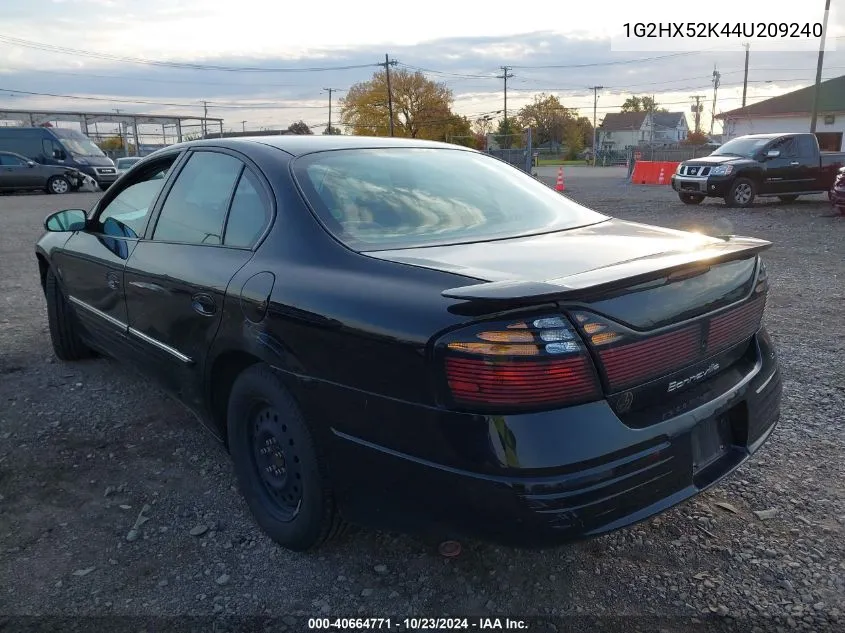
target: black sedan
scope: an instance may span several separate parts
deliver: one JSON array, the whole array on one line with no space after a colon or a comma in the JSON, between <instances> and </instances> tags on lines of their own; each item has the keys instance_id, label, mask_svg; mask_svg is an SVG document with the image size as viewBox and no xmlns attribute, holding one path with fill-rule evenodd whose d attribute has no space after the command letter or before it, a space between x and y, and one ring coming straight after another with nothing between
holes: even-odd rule
<instances>
[{"instance_id":1,"label":"black sedan","mask_svg":"<svg viewBox=\"0 0 845 633\"><path fill-rule=\"evenodd\" d=\"M515 545L547 546L631 525L697 494L737 468L770 436L779 416L781 380L773 345L762 323L769 282L760 255L771 243L751 238L706 236L618 220L587 209L506 163L474 150L432 142L339 136L284 136L198 141L175 145L144 158L89 211L67 210L48 216L36 253L55 353L61 360L79 360L98 352L122 359L152 376L228 446L242 491L259 525L279 543L296 551L315 547L348 522L445 538L472 536Z\"/></svg>"},{"instance_id":2,"label":"black sedan","mask_svg":"<svg viewBox=\"0 0 845 633\"><path fill-rule=\"evenodd\" d=\"M16 153L0 151L0 191L12 191L39 190L54 194L63 194L79 188L83 182L83 174L74 168L51 165L43 165Z\"/></svg>"}]
</instances>

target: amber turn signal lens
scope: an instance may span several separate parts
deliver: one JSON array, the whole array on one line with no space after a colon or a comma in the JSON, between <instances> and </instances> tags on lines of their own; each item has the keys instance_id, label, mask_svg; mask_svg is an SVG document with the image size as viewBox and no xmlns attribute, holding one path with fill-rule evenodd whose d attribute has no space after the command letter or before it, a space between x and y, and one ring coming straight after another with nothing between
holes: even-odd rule
<instances>
[{"instance_id":1,"label":"amber turn signal lens","mask_svg":"<svg viewBox=\"0 0 845 633\"><path fill-rule=\"evenodd\" d=\"M540 354L538 346L521 344L511 345L507 344L487 343L454 342L448 344L448 348L452 350L476 354L495 355L518 356L531 356Z\"/></svg>"},{"instance_id":2,"label":"amber turn signal lens","mask_svg":"<svg viewBox=\"0 0 845 633\"><path fill-rule=\"evenodd\" d=\"M500 331L488 331L477 334L478 338L485 341L508 343L534 343L534 337L532 333L527 331L506 332Z\"/></svg>"}]
</instances>

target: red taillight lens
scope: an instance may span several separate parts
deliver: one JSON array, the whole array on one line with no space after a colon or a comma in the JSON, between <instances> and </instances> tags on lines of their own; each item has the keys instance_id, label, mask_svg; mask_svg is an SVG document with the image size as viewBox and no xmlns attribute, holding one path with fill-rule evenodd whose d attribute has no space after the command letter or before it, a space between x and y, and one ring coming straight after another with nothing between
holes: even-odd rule
<instances>
[{"instance_id":1,"label":"red taillight lens","mask_svg":"<svg viewBox=\"0 0 845 633\"><path fill-rule=\"evenodd\" d=\"M451 398L457 405L488 410L523 410L567 405L601 398L600 387L592 364L572 325L564 317L554 316L515 321L478 324L449 334L438 342L438 352L443 355L447 386Z\"/></svg>"}]
</instances>

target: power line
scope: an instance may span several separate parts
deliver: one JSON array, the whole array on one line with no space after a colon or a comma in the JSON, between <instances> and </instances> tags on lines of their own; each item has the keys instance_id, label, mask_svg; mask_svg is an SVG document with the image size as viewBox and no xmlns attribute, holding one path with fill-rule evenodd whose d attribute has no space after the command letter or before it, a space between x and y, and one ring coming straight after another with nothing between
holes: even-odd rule
<instances>
[{"instance_id":1,"label":"power line","mask_svg":"<svg viewBox=\"0 0 845 633\"><path fill-rule=\"evenodd\" d=\"M207 70L225 72L284 73L321 72L360 69L373 67L373 64L363 64L325 67L285 68L274 67L270 68L254 67L239 67L154 60L116 55L37 42L0 34L0 41L8 44L50 52L81 56L142 65L195 70Z\"/></svg>"},{"instance_id":2,"label":"power line","mask_svg":"<svg viewBox=\"0 0 845 633\"><path fill-rule=\"evenodd\" d=\"M645 58L639 58L631 60L619 60L607 62L596 62L581 64L557 64L530 66L512 66L516 69L561 69L588 68L621 65L627 65L645 62L651 62L660 60L700 54L706 51L688 51L683 52Z\"/></svg>"},{"instance_id":3,"label":"power line","mask_svg":"<svg viewBox=\"0 0 845 633\"><path fill-rule=\"evenodd\" d=\"M169 107L195 107L197 103L185 103L163 102L134 99L128 99L113 97L101 97L82 95L72 95L42 92L26 91L10 88L0 88L0 92L5 92L33 96L42 96L89 101L146 105L153 105ZM282 106L270 103L252 104L241 103L237 104L230 104L218 102L208 101L209 107L219 109L325 109L326 106L298 105L292 105Z\"/></svg>"}]
</instances>

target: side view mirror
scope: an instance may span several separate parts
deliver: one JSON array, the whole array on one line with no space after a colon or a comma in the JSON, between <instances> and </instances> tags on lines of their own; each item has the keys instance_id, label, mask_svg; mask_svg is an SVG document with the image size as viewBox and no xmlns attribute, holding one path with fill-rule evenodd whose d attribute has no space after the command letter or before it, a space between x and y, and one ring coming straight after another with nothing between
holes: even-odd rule
<instances>
[{"instance_id":1,"label":"side view mirror","mask_svg":"<svg viewBox=\"0 0 845 633\"><path fill-rule=\"evenodd\" d=\"M28 161L27 162L27 166L31 168L35 167L36 165L36 163L34 161L30 160Z\"/></svg>"},{"instance_id":2,"label":"side view mirror","mask_svg":"<svg viewBox=\"0 0 845 633\"><path fill-rule=\"evenodd\" d=\"M44 226L45 230L52 232L71 232L83 230L87 227L87 214L84 210L76 209L69 209L55 212L48 216L45 221Z\"/></svg>"},{"instance_id":3,"label":"side view mirror","mask_svg":"<svg viewBox=\"0 0 845 633\"><path fill-rule=\"evenodd\" d=\"M768 150L765 155L766 158L776 158L780 156L780 151L778 150Z\"/></svg>"},{"instance_id":4,"label":"side view mirror","mask_svg":"<svg viewBox=\"0 0 845 633\"><path fill-rule=\"evenodd\" d=\"M65 158L65 152L59 149L55 149L53 152L53 158L61 160Z\"/></svg>"}]
</instances>

